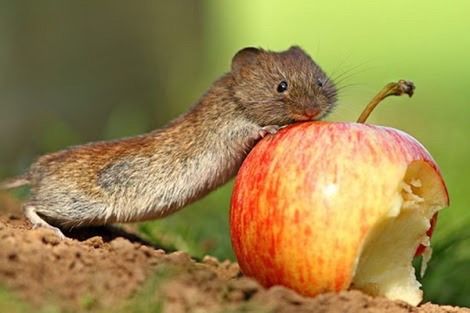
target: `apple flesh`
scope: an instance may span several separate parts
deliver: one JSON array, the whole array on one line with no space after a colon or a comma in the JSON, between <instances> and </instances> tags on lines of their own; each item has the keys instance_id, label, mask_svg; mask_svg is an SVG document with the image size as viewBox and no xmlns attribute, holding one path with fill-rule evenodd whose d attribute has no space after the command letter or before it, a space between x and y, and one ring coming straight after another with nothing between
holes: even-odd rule
<instances>
[{"instance_id":1,"label":"apple flesh","mask_svg":"<svg viewBox=\"0 0 470 313\"><path fill-rule=\"evenodd\" d=\"M428 152L416 139L397 129L354 123L307 122L293 125L281 130L276 135L267 137L258 143L246 158L237 175L231 201L230 220L232 244L242 271L266 286L283 285L310 296L329 291L338 291L350 288L360 289L370 294L402 300L416 306L423 298L411 263L415 255L423 254L424 262L430 258L430 244L431 222L439 210L449 205L448 193L438 167Z\"/></svg>"}]
</instances>

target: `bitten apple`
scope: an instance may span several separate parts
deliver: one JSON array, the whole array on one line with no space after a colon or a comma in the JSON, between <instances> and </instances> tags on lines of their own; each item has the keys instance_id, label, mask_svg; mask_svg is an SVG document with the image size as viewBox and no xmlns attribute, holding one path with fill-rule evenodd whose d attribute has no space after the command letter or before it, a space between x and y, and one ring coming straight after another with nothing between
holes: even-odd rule
<instances>
[{"instance_id":1,"label":"bitten apple","mask_svg":"<svg viewBox=\"0 0 470 313\"><path fill-rule=\"evenodd\" d=\"M420 246L426 247L424 253L425 262L430 256L429 237L430 221L441 208L448 206L448 194L439 169L432 157L418 141L404 132L390 128L354 123L305 122L282 129L276 135L265 138L255 146L242 165L236 179L231 202L230 221L232 244L242 271L267 286L280 284L311 296L327 291L338 291L350 288L360 289L370 294L403 300L415 306L422 300L422 293L411 263Z\"/></svg>"}]
</instances>

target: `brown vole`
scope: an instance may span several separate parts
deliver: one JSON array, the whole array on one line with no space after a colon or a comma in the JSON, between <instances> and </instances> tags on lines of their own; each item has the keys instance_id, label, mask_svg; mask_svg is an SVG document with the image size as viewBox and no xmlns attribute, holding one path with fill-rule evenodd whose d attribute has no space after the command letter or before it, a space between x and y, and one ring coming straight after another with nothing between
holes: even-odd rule
<instances>
[{"instance_id":1,"label":"brown vole","mask_svg":"<svg viewBox=\"0 0 470 313\"><path fill-rule=\"evenodd\" d=\"M279 127L298 121L321 119L332 110L336 100L336 87L318 65L300 48L295 46L283 52L273 52L255 48L246 48L239 51L233 58L230 72L220 77L191 109L162 128L143 135L111 141L89 143L42 156L33 164L25 175L5 181L1 186L5 189L31 184L31 198L24 206L24 213L35 227L40 226L54 229L58 235L63 236L60 230L54 226L69 227L139 221L163 217L202 197L233 177L247 154L258 140L269 133L275 133Z\"/></svg>"}]
</instances>

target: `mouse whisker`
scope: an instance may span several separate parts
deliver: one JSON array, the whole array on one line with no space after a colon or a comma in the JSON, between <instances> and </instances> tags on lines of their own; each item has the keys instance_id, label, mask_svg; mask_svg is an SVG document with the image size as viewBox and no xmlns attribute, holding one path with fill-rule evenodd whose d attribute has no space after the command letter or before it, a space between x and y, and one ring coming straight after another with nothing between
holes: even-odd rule
<instances>
[{"instance_id":1,"label":"mouse whisker","mask_svg":"<svg viewBox=\"0 0 470 313\"><path fill-rule=\"evenodd\" d=\"M340 71L344 71L342 70L347 69L346 64L346 62L348 62L351 56L350 54L349 56L344 57L341 61L336 64L334 70L330 72L330 77L334 77Z\"/></svg>"},{"instance_id":2,"label":"mouse whisker","mask_svg":"<svg viewBox=\"0 0 470 313\"><path fill-rule=\"evenodd\" d=\"M369 69L367 68L363 68L363 66L367 64L367 62L363 62L363 63L347 68L342 68L342 71L337 74L338 73L331 74L330 76L332 79L333 80L339 79L341 77L345 74L358 73L364 72L364 71Z\"/></svg>"},{"instance_id":3,"label":"mouse whisker","mask_svg":"<svg viewBox=\"0 0 470 313\"><path fill-rule=\"evenodd\" d=\"M336 76L330 76L329 80L333 81L337 85L344 81L345 81L351 78L367 71L371 69L369 68L360 68L363 64L354 67L350 69L348 69L341 73Z\"/></svg>"},{"instance_id":4,"label":"mouse whisker","mask_svg":"<svg viewBox=\"0 0 470 313\"><path fill-rule=\"evenodd\" d=\"M342 85L338 86L336 92L343 91L341 90L347 89L351 87L356 87L361 86L361 84L355 83L349 83L351 84Z\"/></svg>"}]
</instances>

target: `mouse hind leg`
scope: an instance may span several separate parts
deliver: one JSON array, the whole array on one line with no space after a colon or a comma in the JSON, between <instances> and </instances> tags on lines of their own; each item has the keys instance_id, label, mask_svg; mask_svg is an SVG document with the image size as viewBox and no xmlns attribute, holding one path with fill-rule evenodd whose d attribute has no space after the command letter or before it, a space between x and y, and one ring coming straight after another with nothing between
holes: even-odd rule
<instances>
[{"instance_id":1,"label":"mouse hind leg","mask_svg":"<svg viewBox=\"0 0 470 313\"><path fill-rule=\"evenodd\" d=\"M47 228L52 230L56 233L59 238L64 239L66 238L60 229L51 225L42 218L37 212L37 210L35 206L31 204L25 204L23 208L23 211L27 219L32 223L34 229L35 228L42 227Z\"/></svg>"}]
</instances>

